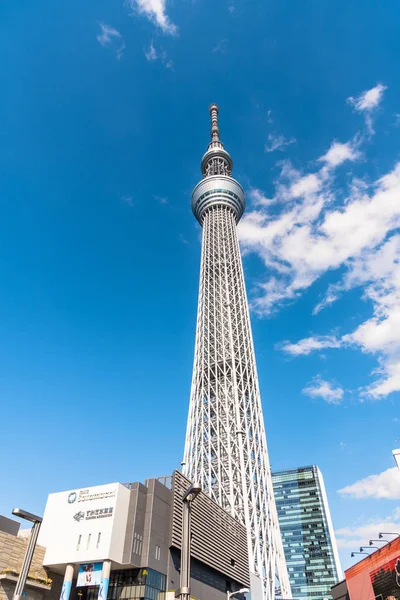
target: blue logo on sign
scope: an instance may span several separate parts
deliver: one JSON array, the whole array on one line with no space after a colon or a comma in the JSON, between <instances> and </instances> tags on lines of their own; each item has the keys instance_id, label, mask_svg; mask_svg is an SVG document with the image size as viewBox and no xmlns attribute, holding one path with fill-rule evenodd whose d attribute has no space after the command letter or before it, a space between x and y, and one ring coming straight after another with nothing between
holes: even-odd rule
<instances>
[{"instance_id":1,"label":"blue logo on sign","mask_svg":"<svg viewBox=\"0 0 400 600\"><path fill-rule=\"evenodd\" d=\"M68 497L68 503L71 504L75 502L77 498L77 496L76 492L71 492Z\"/></svg>"}]
</instances>

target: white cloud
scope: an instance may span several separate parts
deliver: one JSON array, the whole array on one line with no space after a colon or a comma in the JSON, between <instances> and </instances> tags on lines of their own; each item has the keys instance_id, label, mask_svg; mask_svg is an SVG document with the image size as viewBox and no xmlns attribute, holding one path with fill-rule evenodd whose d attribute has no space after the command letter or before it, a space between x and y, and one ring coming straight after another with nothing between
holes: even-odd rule
<instances>
[{"instance_id":1,"label":"white cloud","mask_svg":"<svg viewBox=\"0 0 400 600\"><path fill-rule=\"evenodd\" d=\"M104 23L99 23L100 27L100 33L96 37L99 42L103 47L107 47L111 46L116 42L118 42L118 46L116 48L116 54L118 61L122 56L126 45L120 32L114 28Z\"/></svg>"},{"instance_id":2,"label":"white cloud","mask_svg":"<svg viewBox=\"0 0 400 600\"><path fill-rule=\"evenodd\" d=\"M325 155L319 158L320 168L314 172L302 172L294 168L289 161L282 161L280 174L275 182L275 193L269 197L256 187L250 190L249 197L252 201L252 208L241 221L238 228L242 248L245 254L256 253L264 265L264 272L255 285L250 307L262 316L269 315L286 303L292 303L320 277L331 270L332 279L325 294L312 311L316 315L350 290L359 287L372 309L372 314L352 331L343 332L341 336L314 336L296 343L286 342L278 347L294 356L325 348L351 347L376 356L378 367L372 373L372 383L359 391L360 399L379 399L394 391L400 390L400 162L394 165L391 171L374 181L347 173L337 186L334 169L345 161L355 161L360 154L361 138L355 135L354 141L343 143L334 141ZM356 109L369 115L380 103L385 87L380 85L352 100Z\"/></svg>"},{"instance_id":3,"label":"white cloud","mask_svg":"<svg viewBox=\"0 0 400 600\"><path fill-rule=\"evenodd\" d=\"M282 150L283 148L296 142L295 138L286 139L283 135L279 135L269 134L268 137L268 141L264 148L267 153L273 152L277 150Z\"/></svg>"},{"instance_id":4,"label":"white cloud","mask_svg":"<svg viewBox=\"0 0 400 600\"><path fill-rule=\"evenodd\" d=\"M165 33L174 34L177 32L177 28L169 19L166 13L166 0L126 0L127 5L132 9L135 10L144 15L161 28Z\"/></svg>"},{"instance_id":5,"label":"white cloud","mask_svg":"<svg viewBox=\"0 0 400 600\"><path fill-rule=\"evenodd\" d=\"M314 351L329 348L339 348L341 344L340 340L333 336L317 336L313 337L305 338L296 343L293 343L286 341L278 345L277 347L284 352L293 356L308 355Z\"/></svg>"},{"instance_id":6,"label":"white cloud","mask_svg":"<svg viewBox=\"0 0 400 600\"><path fill-rule=\"evenodd\" d=\"M249 188L251 189L247 192L247 196L251 201L254 205L269 205L275 202L275 201L276 200L267 198L264 193L260 190L256 188Z\"/></svg>"},{"instance_id":7,"label":"white cloud","mask_svg":"<svg viewBox=\"0 0 400 600\"><path fill-rule=\"evenodd\" d=\"M134 206L134 202L132 197L130 196L122 196L122 201L129 206L132 207Z\"/></svg>"},{"instance_id":8,"label":"white cloud","mask_svg":"<svg viewBox=\"0 0 400 600\"><path fill-rule=\"evenodd\" d=\"M337 284L330 284L324 297L314 308L312 312L313 315L317 315L320 311L331 305L338 300L343 290L343 287L341 283Z\"/></svg>"},{"instance_id":9,"label":"white cloud","mask_svg":"<svg viewBox=\"0 0 400 600\"><path fill-rule=\"evenodd\" d=\"M110 43L113 38L118 37L116 38L121 38L121 35L119 31L118 31L114 28L108 25L103 23L99 23L101 31L97 36L97 40L104 46L105 46Z\"/></svg>"},{"instance_id":10,"label":"white cloud","mask_svg":"<svg viewBox=\"0 0 400 600\"><path fill-rule=\"evenodd\" d=\"M148 61L153 61L160 60L166 68L173 68L173 63L170 59L169 61L166 51L164 50L157 51L152 40L150 46L146 49L144 51L145 56Z\"/></svg>"},{"instance_id":11,"label":"white cloud","mask_svg":"<svg viewBox=\"0 0 400 600\"><path fill-rule=\"evenodd\" d=\"M159 56L153 44L153 42L152 40L148 49L144 51L145 56L148 61L153 61L158 59L160 57Z\"/></svg>"},{"instance_id":12,"label":"white cloud","mask_svg":"<svg viewBox=\"0 0 400 600\"><path fill-rule=\"evenodd\" d=\"M304 196L308 194L316 193L321 189L322 185L322 181L316 174L310 174L301 178L295 183L291 186L290 191L292 198L296 198Z\"/></svg>"},{"instance_id":13,"label":"white cloud","mask_svg":"<svg viewBox=\"0 0 400 600\"><path fill-rule=\"evenodd\" d=\"M400 389L400 240L400 234L395 234L384 242L377 250L371 250L364 253L354 261L344 279L344 286L350 289L357 285L367 284L364 293L364 297L373 302L374 312L372 317L361 324L351 333L344 335L342 339L344 343L358 346L363 352L377 354L380 367L374 372L378 379L361 392L362 396L372 399L378 399Z\"/></svg>"},{"instance_id":14,"label":"white cloud","mask_svg":"<svg viewBox=\"0 0 400 600\"><path fill-rule=\"evenodd\" d=\"M227 53L227 47L228 41L227 39L223 39L217 43L212 49L213 54L214 53L225 54Z\"/></svg>"},{"instance_id":15,"label":"white cloud","mask_svg":"<svg viewBox=\"0 0 400 600\"><path fill-rule=\"evenodd\" d=\"M367 127L370 133L373 134L374 132L372 125L372 118L371 114L373 110L377 108L383 99L383 94L388 87L379 83L375 87L365 91L356 97L349 97L348 102L354 106L355 110L361 113L364 113Z\"/></svg>"},{"instance_id":16,"label":"white cloud","mask_svg":"<svg viewBox=\"0 0 400 600\"><path fill-rule=\"evenodd\" d=\"M337 386L336 387L327 381L320 378L321 377L316 377L307 387L302 390L303 393L313 398L321 398L325 400L328 404L340 404L343 399L344 391L341 387Z\"/></svg>"},{"instance_id":17,"label":"white cloud","mask_svg":"<svg viewBox=\"0 0 400 600\"><path fill-rule=\"evenodd\" d=\"M349 97L348 100L351 104L353 104L356 110L361 112L364 111L368 112L374 109L379 105L383 98L383 94L388 87L379 83L375 87L370 89L363 92L357 97Z\"/></svg>"},{"instance_id":18,"label":"white cloud","mask_svg":"<svg viewBox=\"0 0 400 600\"><path fill-rule=\"evenodd\" d=\"M398 521L398 515L395 510L394 513L386 518L377 518L366 521L368 522L354 524L351 526L337 529L335 532L336 541L339 548L347 548L353 551L359 551L360 546L369 546L369 540L377 540L380 532L391 532L395 533L399 531L400 525ZM387 536L390 541L394 536ZM379 546L379 542L375 545Z\"/></svg>"},{"instance_id":19,"label":"white cloud","mask_svg":"<svg viewBox=\"0 0 400 600\"><path fill-rule=\"evenodd\" d=\"M370 387L366 392L367 396L377 398L400 387L400 317L396 307L400 305L400 238L394 236L386 243L386 238L400 226L400 162L392 171L374 183L369 194L366 189L360 196L359 189L352 186L341 207L332 206L331 181L304 177L279 189L279 195L286 198L286 204L277 215L272 215L268 203L261 204L243 218L239 226L239 234L245 252L256 252L262 259L267 269L268 279L258 284L258 295L252 302L252 307L260 314L270 314L284 301L293 301L326 271L347 267L347 273L343 281L331 287L323 301L314 309L315 313L333 302L339 294L358 285L368 285L364 293L365 297L373 302L375 315L352 333L344 337L344 343L358 346L365 352L384 353L378 385ZM258 197L263 198L260 191Z\"/></svg>"},{"instance_id":20,"label":"white cloud","mask_svg":"<svg viewBox=\"0 0 400 600\"><path fill-rule=\"evenodd\" d=\"M400 471L397 466L376 475L371 475L339 490L341 495L359 499L364 498L391 499L397 500L400 499Z\"/></svg>"},{"instance_id":21,"label":"white cloud","mask_svg":"<svg viewBox=\"0 0 400 600\"><path fill-rule=\"evenodd\" d=\"M359 156L359 152L352 146L350 142L345 143L341 143L334 141L329 149L326 154L319 158L319 161L325 162L328 166L333 167L339 166L339 165L348 160L352 161L356 160Z\"/></svg>"}]
</instances>

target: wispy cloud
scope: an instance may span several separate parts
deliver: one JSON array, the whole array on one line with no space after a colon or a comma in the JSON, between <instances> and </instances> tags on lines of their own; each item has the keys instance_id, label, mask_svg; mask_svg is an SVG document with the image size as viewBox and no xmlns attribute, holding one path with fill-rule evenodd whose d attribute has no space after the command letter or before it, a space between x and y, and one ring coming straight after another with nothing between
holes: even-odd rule
<instances>
[{"instance_id":1,"label":"wispy cloud","mask_svg":"<svg viewBox=\"0 0 400 600\"><path fill-rule=\"evenodd\" d=\"M227 52L227 48L228 40L226 39L222 39L212 48L212 52L225 55Z\"/></svg>"},{"instance_id":2,"label":"wispy cloud","mask_svg":"<svg viewBox=\"0 0 400 600\"><path fill-rule=\"evenodd\" d=\"M164 196L153 195L154 199L161 203L162 204L167 204L168 202L168 198Z\"/></svg>"},{"instance_id":3,"label":"wispy cloud","mask_svg":"<svg viewBox=\"0 0 400 600\"><path fill-rule=\"evenodd\" d=\"M399 531L400 524L398 511L395 509L392 514L385 517L371 519L355 523L347 527L340 528L335 530L335 535L338 547L357 551L360 546L365 546L372 539L378 539L379 532L394 532Z\"/></svg>"},{"instance_id":4,"label":"wispy cloud","mask_svg":"<svg viewBox=\"0 0 400 600\"><path fill-rule=\"evenodd\" d=\"M286 139L283 135L279 135L269 134L268 137L268 141L265 147L265 152L269 153L278 150L282 150L283 148L296 142L295 138Z\"/></svg>"},{"instance_id":5,"label":"wispy cloud","mask_svg":"<svg viewBox=\"0 0 400 600\"><path fill-rule=\"evenodd\" d=\"M232 15L236 13L236 7L235 2L234 0L230 0L228 3L228 10L230 13Z\"/></svg>"},{"instance_id":6,"label":"wispy cloud","mask_svg":"<svg viewBox=\"0 0 400 600\"><path fill-rule=\"evenodd\" d=\"M340 386L335 386L331 383L317 376L312 381L307 387L302 390L302 393L310 397L315 398L321 398L329 404L339 404L343 401L344 391Z\"/></svg>"},{"instance_id":7,"label":"wispy cloud","mask_svg":"<svg viewBox=\"0 0 400 600\"><path fill-rule=\"evenodd\" d=\"M397 466L378 474L371 475L355 482L339 490L340 495L358 499L363 498L371 498L400 500L400 471Z\"/></svg>"},{"instance_id":8,"label":"wispy cloud","mask_svg":"<svg viewBox=\"0 0 400 600\"><path fill-rule=\"evenodd\" d=\"M311 337L305 338L296 343L293 343L286 341L277 345L277 349L278 349L292 356L308 355L314 351L330 348L340 348L341 342L334 336L315 336Z\"/></svg>"},{"instance_id":9,"label":"wispy cloud","mask_svg":"<svg viewBox=\"0 0 400 600\"><path fill-rule=\"evenodd\" d=\"M251 300L251 307L260 315L268 315L278 310L284 303L293 302L325 273L332 271L332 280L325 295L313 310L314 314L331 305L342 295L357 287L362 288L363 298L372 305L373 314L354 330L345 332L340 337L329 335L315 336L296 343L286 342L281 346L293 355L306 354L324 347L357 349L376 356L379 367L371 373L373 380L371 384L357 391L360 399L379 400L400 388L400 162L384 175L373 181L354 176L351 171L344 173L338 185L335 171L342 163L357 161L361 152L362 138L356 136L355 141L343 143L333 141L327 152L315 162L320 165L319 170L301 172L288 161L281 163L281 172L275 183L275 193L271 196L256 188L251 190L252 208L240 222L238 229L243 251L257 254L265 267L264 276L260 275ZM384 86L378 86L374 93L364 93L353 103L363 111L373 110L381 103Z\"/></svg>"},{"instance_id":10,"label":"wispy cloud","mask_svg":"<svg viewBox=\"0 0 400 600\"><path fill-rule=\"evenodd\" d=\"M122 196L121 199L124 203L131 207L132 207L134 206L134 202L132 197L130 196L124 195L126 196Z\"/></svg>"},{"instance_id":11,"label":"wispy cloud","mask_svg":"<svg viewBox=\"0 0 400 600\"><path fill-rule=\"evenodd\" d=\"M177 33L177 26L171 22L166 12L166 0L126 0L126 3L132 10L144 15L151 21L161 28L165 32L173 35Z\"/></svg>"},{"instance_id":12,"label":"wispy cloud","mask_svg":"<svg viewBox=\"0 0 400 600\"><path fill-rule=\"evenodd\" d=\"M354 161L359 157L359 153L353 145L349 142L345 143L341 143L334 141L329 149L325 155L321 156L318 160L323 162L332 167L336 167L346 161Z\"/></svg>"},{"instance_id":13,"label":"wispy cloud","mask_svg":"<svg viewBox=\"0 0 400 600\"><path fill-rule=\"evenodd\" d=\"M145 54L147 60L150 61L157 60L159 57L157 52L153 44L153 42L151 42L149 48L144 50L144 54Z\"/></svg>"},{"instance_id":14,"label":"wispy cloud","mask_svg":"<svg viewBox=\"0 0 400 600\"><path fill-rule=\"evenodd\" d=\"M372 125L372 113L380 104L383 98L383 95L387 88L384 84L378 83L376 86L361 93L359 96L355 97L350 96L347 101L354 106L355 110L361 113L364 113L367 127L370 133L373 134L374 132Z\"/></svg>"},{"instance_id":15,"label":"wispy cloud","mask_svg":"<svg viewBox=\"0 0 400 600\"><path fill-rule=\"evenodd\" d=\"M145 56L148 61L154 61L159 60L166 68L173 69L173 63L170 59L169 61L166 51L162 49L158 51L155 47L153 41L151 41L150 46L146 49L144 51Z\"/></svg>"},{"instance_id":16,"label":"wispy cloud","mask_svg":"<svg viewBox=\"0 0 400 600\"><path fill-rule=\"evenodd\" d=\"M100 29L100 33L96 37L100 44L104 47L115 47L116 56L118 60L122 58L126 45L122 35L119 31L112 27L106 24L101 22L99 23Z\"/></svg>"},{"instance_id":17,"label":"wispy cloud","mask_svg":"<svg viewBox=\"0 0 400 600\"><path fill-rule=\"evenodd\" d=\"M340 282L336 284L330 284L325 295L321 301L315 306L312 312L313 315L316 315L324 309L331 305L338 300L340 296L343 291L343 286Z\"/></svg>"},{"instance_id":18,"label":"wispy cloud","mask_svg":"<svg viewBox=\"0 0 400 600\"><path fill-rule=\"evenodd\" d=\"M266 196L262 191L256 188L250 188L247 194L248 199L252 202L252 204L256 206L263 205L265 206L270 205L275 202L274 199L271 199Z\"/></svg>"}]
</instances>

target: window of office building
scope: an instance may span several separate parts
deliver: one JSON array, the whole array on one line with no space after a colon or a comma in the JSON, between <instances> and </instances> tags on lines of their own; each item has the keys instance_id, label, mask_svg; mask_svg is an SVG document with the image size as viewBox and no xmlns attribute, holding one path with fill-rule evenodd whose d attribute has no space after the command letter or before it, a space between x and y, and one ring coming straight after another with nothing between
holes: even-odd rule
<instances>
[{"instance_id":1,"label":"window of office building","mask_svg":"<svg viewBox=\"0 0 400 600\"><path fill-rule=\"evenodd\" d=\"M108 595L106 600L163 600L166 589L166 576L152 569L147 569L134 569L115 571L111 572Z\"/></svg>"},{"instance_id":2,"label":"window of office building","mask_svg":"<svg viewBox=\"0 0 400 600\"><path fill-rule=\"evenodd\" d=\"M338 581L340 570L334 536L331 525L327 500L322 476L317 467L311 466L292 470L273 473L273 485L286 561L288 568L293 597L297 599L312 599L331 598L330 588Z\"/></svg>"},{"instance_id":3,"label":"window of office building","mask_svg":"<svg viewBox=\"0 0 400 600\"><path fill-rule=\"evenodd\" d=\"M155 556L156 560L160 560L161 558L161 547L158 545L156 545L155 550Z\"/></svg>"}]
</instances>

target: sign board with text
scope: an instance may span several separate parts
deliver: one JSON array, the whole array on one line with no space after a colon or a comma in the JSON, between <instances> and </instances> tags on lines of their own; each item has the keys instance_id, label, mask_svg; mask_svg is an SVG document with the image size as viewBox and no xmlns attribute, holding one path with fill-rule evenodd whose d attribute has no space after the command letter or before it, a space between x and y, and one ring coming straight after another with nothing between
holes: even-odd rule
<instances>
[{"instance_id":1,"label":"sign board with text","mask_svg":"<svg viewBox=\"0 0 400 600\"><path fill-rule=\"evenodd\" d=\"M121 564L127 524L130 491L124 486L118 483L68 491L49 495L44 514L39 543L47 548L44 561L44 566L59 565L70 563L80 564L87 563L93 563L109 559Z\"/></svg>"}]
</instances>

